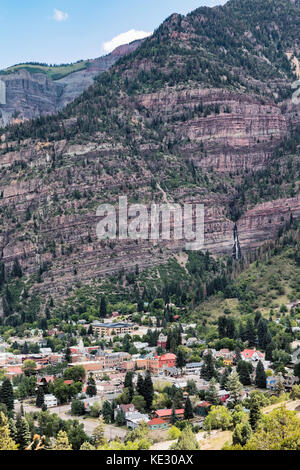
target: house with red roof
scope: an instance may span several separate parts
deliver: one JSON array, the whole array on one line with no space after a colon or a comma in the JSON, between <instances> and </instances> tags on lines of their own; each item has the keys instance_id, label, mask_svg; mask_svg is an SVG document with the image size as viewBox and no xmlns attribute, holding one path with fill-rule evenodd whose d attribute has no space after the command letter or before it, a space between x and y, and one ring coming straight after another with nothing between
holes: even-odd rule
<instances>
[{"instance_id":1,"label":"house with red roof","mask_svg":"<svg viewBox=\"0 0 300 470\"><path fill-rule=\"evenodd\" d=\"M147 425L149 426L151 430L160 430L167 429L169 426L168 422L165 420L161 418L154 418L149 421L148 421Z\"/></svg>"},{"instance_id":2,"label":"house with red roof","mask_svg":"<svg viewBox=\"0 0 300 470\"><path fill-rule=\"evenodd\" d=\"M211 403L207 401L203 401L198 403L197 404L195 407L195 411L196 415L205 417L208 413L210 406L211 408Z\"/></svg>"},{"instance_id":3,"label":"house with red roof","mask_svg":"<svg viewBox=\"0 0 300 470\"><path fill-rule=\"evenodd\" d=\"M167 421L168 423L171 419L172 415L172 409L161 409L163 410L158 410L154 411L153 416L153 418L161 418ZM184 417L184 409L176 409L175 412L176 417L179 419L183 419Z\"/></svg>"},{"instance_id":4,"label":"house with red roof","mask_svg":"<svg viewBox=\"0 0 300 470\"><path fill-rule=\"evenodd\" d=\"M241 356L244 361L253 362L259 361L260 360L264 360L265 356L266 355L255 348L253 349L245 349L241 352Z\"/></svg>"}]
</instances>

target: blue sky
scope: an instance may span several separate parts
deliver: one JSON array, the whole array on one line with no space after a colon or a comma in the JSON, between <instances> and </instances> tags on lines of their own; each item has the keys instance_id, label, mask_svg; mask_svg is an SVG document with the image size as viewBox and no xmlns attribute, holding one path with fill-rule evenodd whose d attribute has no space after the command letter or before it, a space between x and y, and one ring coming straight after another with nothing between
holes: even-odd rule
<instances>
[{"instance_id":1,"label":"blue sky","mask_svg":"<svg viewBox=\"0 0 300 470\"><path fill-rule=\"evenodd\" d=\"M52 63L67 63L83 59L94 58L103 55L120 42L129 40L151 32L167 17L174 12L185 14L202 5L212 6L222 3L222 0L0 0L0 38L1 42L0 55L0 69L18 63L33 61ZM128 33L119 39L118 35Z\"/></svg>"}]
</instances>

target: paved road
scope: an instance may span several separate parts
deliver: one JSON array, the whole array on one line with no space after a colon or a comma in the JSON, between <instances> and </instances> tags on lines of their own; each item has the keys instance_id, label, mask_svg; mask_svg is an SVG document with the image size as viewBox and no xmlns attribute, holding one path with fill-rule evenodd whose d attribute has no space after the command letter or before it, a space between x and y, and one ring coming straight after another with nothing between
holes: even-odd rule
<instances>
[{"instance_id":1,"label":"paved road","mask_svg":"<svg viewBox=\"0 0 300 470\"><path fill-rule=\"evenodd\" d=\"M90 437L99 423L99 421L95 419L84 419L81 417L77 417L75 418L69 414L70 405L62 405L57 407L48 409L49 413L56 414L63 420L76 419L84 425L84 430ZM123 440L126 434L126 430L111 425L105 424L105 436L107 440L114 440L117 436ZM27 403L23 403L24 412L32 412L41 411L40 409L33 405ZM20 410L19 409L20 405L16 405L16 411Z\"/></svg>"}]
</instances>

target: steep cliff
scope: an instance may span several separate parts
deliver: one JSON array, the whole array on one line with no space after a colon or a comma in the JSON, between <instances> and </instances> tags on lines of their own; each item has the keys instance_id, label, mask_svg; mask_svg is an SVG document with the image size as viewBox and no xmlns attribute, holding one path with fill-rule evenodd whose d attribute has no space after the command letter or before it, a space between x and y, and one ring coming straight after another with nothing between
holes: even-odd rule
<instances>
[{"instance_id":1,"label":"steep cliff","mask_svg":"<svg viewBox=\"0 0 300 470\"><path fill-rule=\"evenodd\" d=\"M135 50L142 43L141 39L130 44L118 47L111 53L105 56L99 58L84 62L78 67L74 66L56 67L38 66L27 64L12 67L5 71L0 72L0 126L5 126L10 123L18 123L25 119L31 119L44 115L56 113L86 90L90 86L93 84L97 75L106 71L121 57Z\"/></svg>"},{"instance_id":2,"label":"steep cliff","mask_svg":"<svg viewBox=\"0 0 300 470\"><path fill-rule=\"evenodd\" d=\"M185 241L99 241L96 236L96 209L102 202L117 203L118 195L127 195L130 201L144 203L150 206L151 202L199 202L205 205L205 248L215 255L232 254L236 224L241 252L255 248L276 237L279 230L293 217L300 218L299 180L300 162L299 116L300 106L292 101L292 84L296 79L293 67L286 54L289 49L299 58L300 9L286 0L233 0L223 7L201 8L187 16L173 15L148 39L132 53L123 57L107 72L98 77L94 85L73 101L58 115L7 127L1 134L0 174L1 182L0 214L2 227L0 238L1 259L9 273L17 257L26 275L35 274L33 290L62 297L78 282L87 283L122 269L133 270L137 264L142 268L166 261L171 254L181 251L185 246ZM88 73L80 71L62 79L54 86L68 86L68 80L77 80L76 73Z\"/></svg>"}]
</instances>

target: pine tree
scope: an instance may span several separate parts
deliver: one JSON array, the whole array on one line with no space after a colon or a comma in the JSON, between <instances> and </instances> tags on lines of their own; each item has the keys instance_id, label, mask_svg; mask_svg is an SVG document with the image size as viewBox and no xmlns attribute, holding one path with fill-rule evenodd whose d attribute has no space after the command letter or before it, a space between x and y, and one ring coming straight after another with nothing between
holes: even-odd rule
<instances>
[{"instance_id":1,"label":"pine tree","mask_svg":"<svg viewBox=\"0 0 300 470\"><path fill-rule=\"evenodd\" d=\"M39 386L38 388L36 400L36 406L40 408L43 406L44 402L44 391L42 386Z\"/></svg>"},{"instance_id":2,"label":"pine tree","mask_svg":"<svg viewBox=\"0 0 300 470\"><path fill-rule=\"evenodd\" d=\"M251 319L248 319L246 327L246 330L248 345L251 347L255 345L256 337L254 326L254 325Z\"/></svg>"},{"instance_id":3,"label":"pine tree","mask_svg":"<svg viewBox=\"0 0 300 470\"><path fill-rule=\"evenodd\" d=\"M143 396L145 400L146 404L146 408L147 410L151 410L154 394L154 389L152 381L150 372L148 371L147 371L144 382L143 391Z\"/></svg>"},{"instance_id":4,"label":"pine tree","mask_svg":"<svg viewBox=\"0 0 300 470\"><path fill-rule=\"evenodd\" d=\"M17 438L17 430L15 422L11 417L8 422L9 429L10 433L10 436L15 442Z\"/></svg>"},{"instance_id":5,"label":"pine tree","mask_svg":"<svg viewBox=\"0 0 300 470\"><path fill-rule=\"evenodd\" d=\"M71 351L69 347L67 347L65 351L65 357L64 355L65 363L66 361L69 365L72 361L72 356Z\"/></svg>"},{"instance_id":6,"label":"pine tree","mask_svg":"<svg viewBox=\"0 0 300 470\"><path fill-rule=\"evenodd\" d=\"M128 389L129 393L129 400L131 403L134 394L133 377L133 372L129 371L128 371L125 376L124 384L124 388Z\"/></svg>"},{"instance_id":7,"label":"pine tree","mask_svg":"<svg viewBox=\"0 0 300 470\"><path fill-rule=\"evenodd\" d=\"M260 318L257 325L258 340L258 344L261 349L265 350L266 347L268 343L268 329L267 322L264 318Z\"/></svg>"},{"instance_id":8,"label":"pine tree","mask_svg":"<svg viewBox=\"0 0 300 470\"><path fill-rule=\"evenodd\" d=\"M266 388L266 376L265 372L264 367L261 361L259 361L257 365L256 370L255 385L260 388Z\"/></svg>"},{"instance_id":9,"label":"pine tree","mask_svg":"<svg viewBox=\"0 0 300 470\"><path fill-rule=\"evenodd\" d=\"M243 386L239 380L239 376L237 372L233 371L228 378L226 386L228 391L230 392L230 397L233 401L234 404L236 404L240 401L241 395L242 389L243 391Z\"/></svg>"},{"instance_id":10,"label":"pine tree","mask_svg":"<svg viewBox=\"0 0 300 470\"><path fill-rule=\"evenodd\" d=\"M279 372L277 382L275 387L276 393L278 397L285 392L285 389L283 376L281 372Z\"/></svg>"},{"instance_id":11,"label":"pine tree","mask_svg":"<svg viewBox=\"0 0 300 470\"><path fill-rule=\"evenodd\" d=\"M14 397L12 384L10 380L11 379L5 378L2 384L2 386L0 392L0 402L5 404L7 408L8 411L13 411L14 407Z\"/></svg>"},{"instance_id":12,"label":"pine tree","mask_svg":"<svg viewBox=\"0 0 300 470\"><path fill-rule=\"evenodd\" d=\"M107 306L106 297L104 296L101 297L100 306L100 316L101 318L105 318L107 314Z\"/></svg>"},{"instance_id":13,"label":"pine tree","mask_svg":"<svg viewBox=\"0 0 300 470\"><path fill-rule=\"evenodd\" d=\"M26 419L24 417L18 416L17 421L16 419L17 437L17 442L19 445L19 449L21 450L25 450L29 445L31 441L31 437L28 423Z\"/></svg>"},{"instance_id":14,"label":"pine tree","mask_svg":"<svg viewBox=\"0 0 300 470\"><path fill-rule=\"evenodd\" d=\"M7 451L17 450L17 446L15 441L13 440L8 422L8 419L3 412L0 412L0 451L8 450Z\"/></svg>"},{"instance_id":15,"label":"pine tree","mask_svg":"<svg viewBox=\"0 0 300 470\"><path fill-rule=\"evenodd\" d=\"M236 348L235 353L235 364L237 364L242 360L241 351L239 348Z\"/></svg>"},{"instance_id":16,"label":"pine tree","mask_svg":"<svg viewBox=\"0 0 300 470\"><path fill-rule=\"evenodd\" d=\"M273 351L277 348L276 347L272 341L271 341L267 344L265 352L265 359L269 361L272 361L273 357L272 356Z\"/></svg>"},{"instance_id":17,"label":"pine tree","mask_svg":"<svg viewBox=\"0 0 300 470\"><path fill-rule=\"evenodd\" d=\"M183 352L182 348L178 348L176 360L176 367L182 370L185 367L186 363L186 357L184 351Z\"/></svg>"},{"instance_id":18,"label":"pine tree","mask_svg":"<svg viewBox=\"0 0 300 470\"><path fill-rule=\"evenodd\" d=\"M94 379L92 374L90 373L87 383L87 387L86 392L89 397L92 397L97 395L97 392L96 383Z\"/></svg>"},{"instance_id":19,"label":"pine tree","mask_svg":"<svg viewBox=\"0 0 300 470\"><path fill-rule=\"evenodd\" d=\"M232 439L233 445L239 445L244 446L250 438L252 434L252 430L250 425L249 422L241 422L243 423L238 423L235 427L233 432Z\"/></svg>"},{"instance_id":20,"label":"pine tree","mask_svg":"<svg viewBox=\"0 0 300 470\"><path fill-rule=\"evenodd\" d=\"M21 278L22 276L22 269L20 265L19 260L16 258L13 265L12 272L11 274L13 278L17 277Z\"/></svg>"},{"instance_id":21,"label":"pine tree","mask_svg":"<svg viewBox=\"0 0 300 470\"><path fill-rule=\"evenodd\" d=\"M201 369L201 377L206 380L209 381L214 377L216 377L216 371L214 365L214 361L211 350L206 353L203 358L204 363Z\"/></svg>"},{"instance_id":22,"label":"pine tree","mask_svg":"<svg viewBox=\"0 0 300 470\"><path fill-rule=\"evenodd\" d=\"M125 415L122 409L119 409L117 413L115 422L117 426L123 426L125 423L126 422Z\"/></svg>"},{"instance_id":23,"label":"pine tree","mask_svg":"<svg viewBox=\"0 0 300 470\"><path fill-rule=\"evenodd\" d=\"M136 388L137 394L143 396L144 390L144 380L142 376L140 375L142 374L138 374L137 384Z\"/></svg>"},{"instance_id":24,"label":"pine tree","mask_svg":"<svg viewBox=\"0 0 300 470\"><path fill-rule=\"evenodd\" d=\"M240 382L245 386L250 385L251 385L251 380L250 376L248 363L245 361L240 361L238 364L236 369L239 375Z\"/></svg>"},{"instance_id":25,"label":"pine tree","mask_svg":"<svg viewBox=\"0 0 300 470\"><path fill-rule=\"evenodd\" d=\"M255 431L259 420L261 417L260 407L259 404L258 399L254 397L254 398L251 399L250 408L250 413L249 420L252 430Z\"/></svg>"},{"instance_id":26,"label":"pine tree","mask_svg":"<svg viewBox=\"0 0 300 470\"><path fill-rule=\"evenodd\" d=\"M98 426L95 428L92 435L93 443L96 448L100 447L104 445L106 441L105 436L105 430L104 423L102 418L100 418Z\"/></svg>"},{"instance_id":27,"label":"pine tree","mask_svg":"<svg viewBox=\"0 0 300 470\"><path fill-rule=\"evenodd\" d=\"M102 414L104 422L107 424L111 423L112 419L112 407L109 401L105 401L103 404L102 409Z\"/></svg>"},{"instance_id":28,"label":"pine tree","mask_svg":"<svg viewBox=\"0 0 300 470\"><path fill-rule=\"evenodd\" d=\"M210 402L210 404L214 405L218 405L220 404L220 400L218 395L217 382L215 378L212 378L209 384L209 387L207 391L205 396L206 400Z\"/></svg>"},{"instance_id":29,"label":"pine tree","mask_svg":"<svg viewBox=\"0 0 300 470\"><path fill-rule=\"evenodd\" d=\"M67 451L72 450L72 446L69 442L69 440L66 432L61 430L60 430L57 435L56 441L53 450L62 451Z\"/></svg>"},{"instance_id":30,"label":"pine tree","mask_svg":"<svg viewBox=\"0 0 300 470\"><path fill-rule=\"evenodd\" d=\"M184 418L188 420L189 419L193 419L194 416L193 409L191 402L189 397L188 396L185 403L184 414Z\"/></svg>"},{"instance_id":31,"label":"pine tree","mask_svg":"<svg viewBox=\"0 0 300 470\"><path fill-rule=\"evenodd\" d=\"M220 384L221 388L222 389L226 390L227 380L230 374L230 372L228 368L226 368L223 373L222 375Z\"/></svg>"}]
</instances>

